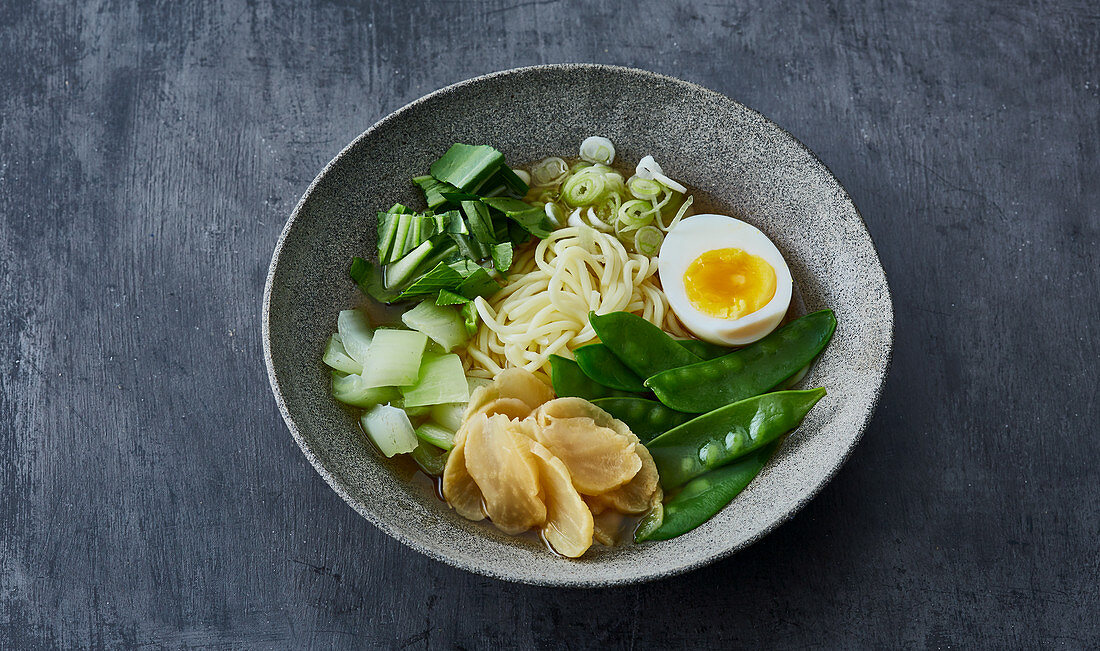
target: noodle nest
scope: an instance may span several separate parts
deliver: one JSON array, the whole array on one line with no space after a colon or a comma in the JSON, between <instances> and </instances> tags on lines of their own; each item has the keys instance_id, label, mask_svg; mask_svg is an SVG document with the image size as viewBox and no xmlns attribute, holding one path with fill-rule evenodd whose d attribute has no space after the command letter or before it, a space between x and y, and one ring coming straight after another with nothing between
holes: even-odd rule
<instances>
[{"instance_id":1,"label":"noodle nest","mask_svg":"<svg viewBox=\"0 0 1100 651\"><path fill-rule=\"evenodd\" d=\"M482 323L465 351L469 376L491 378L505 368L518 367L534 373L549 382L548 363L550 355L556 354L571 358L573 349L598 339L588 319L590 311L602 314L618 311L634 313L675 336L686 338L690 336L672 312L657 277L657 258L629 252L614 235L600 232L587 226L572 226L556 230L548 237L522 251L516 258L507 284L489 300L479 297L474 302Z\"/></svg>"}]
</instances>

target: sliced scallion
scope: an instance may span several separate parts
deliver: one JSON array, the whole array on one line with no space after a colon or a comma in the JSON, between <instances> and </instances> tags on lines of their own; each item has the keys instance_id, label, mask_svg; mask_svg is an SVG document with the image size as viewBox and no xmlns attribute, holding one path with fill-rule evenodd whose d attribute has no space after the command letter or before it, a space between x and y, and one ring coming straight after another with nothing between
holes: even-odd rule
<instances>
[{"instance_id":1,"label":"sliced scallion","mask_svg":"<svg viewBox=\"0 0 1100 651\"><path fill-rule=\"evenodd\" d=\"M563 159L556 157L548 157L532 165L530 169L532 186L541 187L555 185L559 183L570 171L568 166Z\"/></svg>"},{"instance_id":2,"label":"sliced scallion","mask_svg":"<svg viewBox=\"0 0 1100 651\"><path fill-rule=\"evenodd\" d=\"M630 192L636 199L653 200L662 192L662 186L657 182L651 179L647 179L636 175L627 181L627 185Z\"/></svg>"},{"instance_id":3,"label":"sliced scallion","mask_svg":"<svg viewBox=\"0 0 1100 651\"><path fill-rule=\"evenodd\" d=\"M666 230L670 230L673 228L687 215L694 201L693 196L688 196L686 200L681 205L676 215L668 225Z\"/></svg>"},{"instance_id":4,"label":"sliced scallion","mask_svg":"<svg viewBox=\"0 0 1100 651\"><path fill-rule=\"evenodd\" d=\"M607 180L602 171L593 171L583 170L576 173L566 180L562 188L562 198L565 202L574 207L586 206L594 204L605 198L607 191Z\"/></svg>"},{"instance_id":5,"label":"sliced scallion","mask_svg":"<svg viewBox=\"0 0 1100 651\"><path fill-rule=\"evenodd\" d=\"M656 226L646 226L641 228L635 233L634 240L634 245L637 252L650 257L655 256L659 253L664 237L663 233Z\"/></svg>"},{"instance_id":6,"label":"sliced scallion","mask_svg":"<svg viewBox=\"0 0 1100 651\"><path fill-rule=\"evenodd\" d=\"M617 212L617 219L622 225L628 229L637 229L647 225L653 221L654 216L648 203L637 199L633 199L622 204Z\"/></svg>"},{"instance_id":7,"label":"sliced scallion","mask_svg":"<svg viewBox=\"0 0 1100 651\"><path fill-rule=\"evenodd\" d=\"M581 143L580 150L580 156L583 160L594 163L599 163L609 165L613 162L615 155L615 149L611 141L605 137L595 136L590 136Z\"/></svg>"}]
</instances>

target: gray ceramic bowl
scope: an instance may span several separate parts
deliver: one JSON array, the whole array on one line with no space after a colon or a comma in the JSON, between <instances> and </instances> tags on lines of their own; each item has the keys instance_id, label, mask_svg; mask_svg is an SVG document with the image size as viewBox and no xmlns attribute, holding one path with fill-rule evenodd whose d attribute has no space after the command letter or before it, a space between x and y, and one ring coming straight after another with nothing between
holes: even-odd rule
<instances>
[{"instance_id":1,"label":"gray ceramic bowl","mask_svg":"<svg viewBox=\"0 0 1100 651\"><path fill-rule=\"evenodd\" d=\"M368 129L327 165L308 189L281 233L272 259L264 296L263 337L269 378L282 416L307 457L332 488L364 517L390 535L433 558L487 576L535 584L566 586L603 586L648 580L698 568L753 543L797 511L833 476L860 437L880 395L892 347L892 305L884 273L862 219L843 188L819 160L789 134L759 114L722 95L684 81L637 70L597 65L555 65L519 69L483 76L442 89L405 106ZM351 258L374 250L374 212L397 201L423 205L409 182L454 142L489 144L502 150L512 165L575 152L582 138L596 134L611 138L622 160L633 161L652 153L670 175L698 190L705 205L748 220L768 234L786 257L806 309L833 308L840 322L835 337L803 385L827 387L829 392L753 483L714 519L672 541L592 549L581 561L555 557L534 540L515 540L456 516L423 485L410 484L408 467L382 458L366 444L353 416L330 398L328 372L319 360L327 337L335 330L337 312L361 301L345 270Z\"/></svg>"}]
</instances>

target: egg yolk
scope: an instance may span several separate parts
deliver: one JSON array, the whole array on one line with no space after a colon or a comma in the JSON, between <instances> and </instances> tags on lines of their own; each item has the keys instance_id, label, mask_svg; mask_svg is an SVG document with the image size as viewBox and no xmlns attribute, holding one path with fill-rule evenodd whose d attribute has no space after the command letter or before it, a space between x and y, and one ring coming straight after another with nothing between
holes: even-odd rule
<instances>
[{"instance_id":1,"label":"egg yolk","mask_svg":"<svg viewBox=\"0 0 1100 651\"><path fill-rule=\"evenodd\" d=\"M707 251L694 260L685 271L684 279L687 296L692 305L698 310L709 316L722 319L737 319L757 311L769 303L775 294L777 286L777 278L774 268L763 259L737 248L728 248Z\"/></svg>"}]
</instances>

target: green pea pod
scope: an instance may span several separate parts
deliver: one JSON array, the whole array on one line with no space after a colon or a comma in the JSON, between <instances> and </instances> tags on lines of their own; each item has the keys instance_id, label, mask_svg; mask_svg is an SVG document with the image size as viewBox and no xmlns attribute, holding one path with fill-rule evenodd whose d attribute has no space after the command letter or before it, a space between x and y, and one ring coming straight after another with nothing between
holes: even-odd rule
<instances>
[{"instance_id":1,"label":"green pea pod","mask_svg":"<svg viewBox=\"0 0 1100 651\"><path fill-rule=\"evenodd\" d=\"M754 397L731 404L695 418L655 438L646 445L656 464L664 491L669 491L709 471L722 466L768 444L797 427L808 412L826 393L824 387L810 390L776 392Z\"/></svg>"},{"instance_id":2,"label":"green pea pod","mask_svg":"<svg viewBox=\"0 0 1100 651\"><path fill-rule=\"evenodd\" d=\"M636 543L647 539L661 528L664 518L664 506L662 502L658 502L652 506L639 521L634 533L634 539Z\"/></svg>"},{"instance_id":3,"label":"green pea pod","mask_svg":"<svg viewBox=\"0 0 1100 651\"><path fill-rule=\"evenodd\" d=\"M580 347L573 351L576 361L587 376L605 386L619 390L640 393L648 392L642 379L629 368L604 344L597 343Z\"/></svg>"},{"instance_id":4,"label":"green pea pod","mask_svg":"<svg viewBox=\"0 0 1100 651\"><path fill-rule=\"evenodd\" d=\"M682 340L675 340L679 345L698 357L703 360L708 360L723 356L730 353L734 349L695 339L684 339Z\"/></svg>"},{"instance_id":5,"label":"green pea pod","mask_svg":"<svg viewBox=\"0 0 1100 651\"><path fill-rule=\"evenodd\" d=\"M645 384L652 389L661 402L675 410L692 413L705 413L731 403L761 394L772 389L807 365L826 347L836 329L836 318L831 310L823 310L802 317L773 332L757 342L718 358L661 372L647 377Z\"/></svg>"},{"instance_id":6,"label":"green pea pod","mask_svg":"<svg viewBox=\"0 0 1100 651\"><path fill-rule=\"evenodd\" d=\"M610 397L597 399L591 402L628 425L633 433L646 443L658 436L692 419L693 415L675 411L658 402L637 397Z\"/></svg>"},{"instance_id":7,"label":"green pea pod","mask_svg":"<svg viewBox=\"0 0 1100 651\"><path fill-rule=\"evenodd\" d=\"M681 535L698 527L710 519L732 501L759 473L778 447L778 442L774 442L731 464L704 474L685 485L683 489L664 505L663 518L658 527L639 528L635 536L636 543L646 540L667 540Z\"/></svg>"},{"instance_id":8,"label":"green pea pod","mask_svg":"<svg viewBox=\"0 0 1100 651\"><path fill-rule=\"evenodd\" d=\"M589 316L590 323L601 340L625 365L642 378L648 378L666 370L697 363L703 361L681 345L657 326L636 315L626 312L615 312L604 315L596 315L593 311Z\"/></svg>"},{"instance_id":9,"label":"green pea pod","mask_svg":"<svg viewBox=\"0 0 1100 651\"><path fill-rule=\"evenodd\" d=\"M551 378L555 394L559 397L579 397L588 400L618 396L632 396L633 394L609 388L598 383L588 377L574 360L556 355L550 355L549 359L551 366Z\"/></svg>"}]
</instances>

